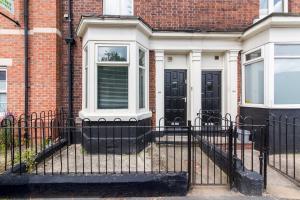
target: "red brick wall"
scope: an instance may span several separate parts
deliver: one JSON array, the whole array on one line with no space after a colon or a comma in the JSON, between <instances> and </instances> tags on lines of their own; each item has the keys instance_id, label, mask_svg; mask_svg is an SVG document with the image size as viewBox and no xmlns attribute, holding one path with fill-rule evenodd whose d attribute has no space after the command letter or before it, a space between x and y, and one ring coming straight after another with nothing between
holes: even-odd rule
<instances>
[{"instance_id":1,"label":"red brick wall","mask_svg":"<svg viewBox=\"0 0 300 200\"><path fill-rule=\"evenodd\" d=\"M32 33L33 28L51 28L60 30L61 18L61 5L59 0L50 0L46 1L42 0L37 0L33 1L29 1L29 31L30 29L29 41L29 112L36 112L52 110L60 107L61 103L60 92L60 79L59 81L61 64L61 46L62 38L55 33ZM15 11L13 14L8 12L2 8L0 8L0 12L4 13L15 20L19 21L21 27L16 26L15 24L2 16L0 16L0 29L7 29L12 30L6 34L0 34L0 58L7 58L12 59L12 66L8 66L7 70L8 88L8 110L18 114L24 113L24 41L23 4L23 0L15 0ZM12 34L10 33L17 30L21 32Z\"/></svg>"},{"instance_id":2,"label":"red brick wall","mask_svg":"<svg viewBox=\"0 0 300 200\"><path fill-rule=\"evenodd\" d=\"M289 0L289 12L294 13L300 13L300 0Z\"/></svg>"},{"instance_id":3,"label":"red brick wall","mask_svg":"<svg viewBox=\"0 0 300 200\"><path fill-rule=\"evenodd\" d=\"M203 31L239 31L244 29L253 23L253 20L258 17L259 11L259 0L196 0L135 0L135 10L134 14L141 17L154 28L159 29L197 29Z\"/></svg>"},{"instance_id":4,"label":"red brick wall","mask_svg":"<svg viewBox=\"0 0 300 200\"><path fill-rule=\"evenodd\" d=\"M156 80L155 73L156 75L155 57L155 53L154 51L150 51L149 54L149 90L149 105L150 111L155 111L153 112L152 113L152 125L155 126L156 124Z\"/></svg>"},{"instance_id":5,"label":"red brick wall","mask_svg":"<svg viewBox=\"0 0 300 200\"><path fill-rule=\"evenodd\" d=\"M74 116L78 116L78 112L81 110L82 100L82 46L80 38L76 37L75 29L77 28L79 22L82 15L102 15L102 0L77 0L73 2L73 22L74 24L73 29L76 42L73 53L74 61L74 75L73 88L74 94L73 98L74 104ZM68 70L67 61L67 44L63 41L62 65L63 65L61 77L62 97L62 104L65 109L67 109L68 103L68 92L67 87L68 89L67 74ZM68 34L68 25L66 20L63 20L63 34L65 38ZM63 1L63 13L67 13L68 9L67 1Z\"/></svg>"}]
</instances>

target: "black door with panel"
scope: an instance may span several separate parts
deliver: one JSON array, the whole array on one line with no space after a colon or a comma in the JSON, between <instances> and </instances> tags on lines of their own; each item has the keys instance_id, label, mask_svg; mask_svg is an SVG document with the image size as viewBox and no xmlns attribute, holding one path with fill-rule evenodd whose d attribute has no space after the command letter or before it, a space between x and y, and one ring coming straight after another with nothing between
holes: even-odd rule
<instances>
[{"instance_id":1,"label":"black door with panel","mask_svg":"<svg viewBox=\"0 0 300 200\"><path fill-rule=\"evenodd\" d=\"M202 117L204 122L207 122L204 120L208 117L205 116L213 116L217 117L221 116L221 72L219 71L203 71L202 74L202 113L204 114Z\"/></svg>"},{"instance_id":2,"label":"black door with panel","mask_svg":"<svg viewBox=\"0 0 300 200\"><path fill-rule=\"evenodd\" d=\"M168 126L174 125L178 125L182 126L186 125L186 121L187 95L186 89L187 89L186 79L187 75L186 70L165 70L165 124Z\"/></svg>"}]
</instances>

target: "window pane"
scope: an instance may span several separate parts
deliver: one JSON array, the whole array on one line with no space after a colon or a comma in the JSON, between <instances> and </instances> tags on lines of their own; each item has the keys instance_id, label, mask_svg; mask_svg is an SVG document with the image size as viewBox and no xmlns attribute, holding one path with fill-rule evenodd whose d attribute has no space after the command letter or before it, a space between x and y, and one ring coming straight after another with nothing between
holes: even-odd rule
<instances>
[{"instance_id":1,"label":"window pane","mask_svg":"<svg viewBox=\"0 0 300 200\"><path fill-rule=\"evenodd\" d=\"M264 102L264 63L262 62L259 62L251 64L245 66L245 103L258 104L263 104Z\"/></svg>"},{"instance_id":2,"label":"window pane","mask_svg":"<svg viewBox=\"0 0 300 200\"><path fill-rule=\"evenodd\" d=\"M1 93L0 96L0 112L6 112L7 110L7 94L3 93Z\"/></svg>"},{"instance_id":3,"label":"window pane","mask_svg":"<svg viewBox=\"0 0 300 200\"><path fill-rule=\"evenodd\" d=\"M260 15L263 16L268 15L268 0L260 0Z\"/></svg>"},{"instance_id":4,"label":"window pane","mask_svg":"<svg viewBox=\"0 0 300 200\"><path fill-rule=\"evenodd\" d=\"M300 56L300 45L275 45L275 56Z\"/></svg>"},{"instance_id":5,"label":"window pane","mask_svg":"<svg viewBox=\"0 0 300 200\"><path fill-rule=\"evenodd\" d=\"M89 89L88 84L88 68L85 68L85 108L89 107L88 106L88 87Z\"/></svg>"},{"instance_id":6,"label":"window pane","mask_svg":"<svg viewBox=\"0 0 300 200\"><path fill-rule=\"evenodd\" d=\"M89 62L88 57L88 48L85 48L85 66L88 66L88 60Z\"/></svg>"},{"instance_id":7,"label":"window pane","mask_svg":"<svg viewBox=\"0 0 300 200\"><path fill-rule=\"evenodd\" d=\"M140 49L139 50L139 66L141 66L145 67L145 52Z\"/></svg>"},{"instance_id":8,"label":"window pane","mask_svg":"<svg viewBox=\"0 0 300 200\"><path fill-rule=\"evenodd\" d=\"M7 85L6 76L6 71L0 71L0 91L6 91L6 83Z\"/></svg>"},{"instance_id":9,"label":"window pane","mask_svg":"<svg viewBox=\"0 0 300 200\"><path fill-rule=\"evenodd\" d=\"M133 9L132 0L105 0L105 9L104 14L107 15L133 15Z\"/></svg>"},{"instance_id":10,"label":"window pane","mask_svg":"<svg viewBox=\"0 0 300 200\"><path fill-rule=\"evenodd\" d=\"M139 68L139 108L145 108L145 70L141 68Z\"/></svg>"},{"instance_id":11,"label":"window pane","mask_svg":"<svg viewBox=\"0 0 300 200\"><path fill-rule=\"evenodd\" d=\"M120 15L120 0L105 0L105 13L103 14L108 15Z\"/></svg>"},{"instance_id":12,"label":"window pane","mask_svg":"<svg viewBox=\"0 0 300 200\"><path fill-rule=\"evenodd\" d=\"M282 2L285 0L274 0L274 12L283 12L283 7L284 3Z\"/></svg>"},{"instance_id":13,"label":"window pane","mask_svg":"<svg viewBox=\"0 0 300 200\"><path fill-rule=\"evenodd\" d=\"M98 50L98 58L100 62L126 62L127 60L127 47L121 46L117 46L115 47L99 47Z\"/></svg>"},{"instance_id":14,"label":"window pane","mask_svg":"<svg viewBox=\"0 0 300 200\"><path fill-rule=\"evenodd\" d=\"M247 61L257 58L261 57L261 51L259 48L259 50L252 52L248 54L246 54L246 61Z\"/></svg>"},{"instance_id":15,"label":"window pane","mask_svg":"<svg viewBox=\"0 0 300 200\"><path fill-rule=\"evenodd\" d=\"M120 14L125 15L133 15L133 11L132 13L133 9L132 0L119 0L123 3L121 3L121 7L122 13Z\"/></svg>"},{"instance_id":16,"label":"window pane","mask_svg":"<svg viewBox=\"0 0 300 200\"><path fill-rule=\"evenodd\" d=\"M274 85L275 99L274 103L277 104L300 104L300 95L299 88L298 88L300 84L300 59L275 59L275 74Z\"/></svg>"},{"instance_id":17,"label":"window pane","mask_svg":"<svg viewBox=\"0 0 300 200\"><path fill-rule=\"evenodd\" d=\"M128 67L111 67L99 66L98 69L98 109L127 109L128 107Z\"/></svg>"}]
</instances>

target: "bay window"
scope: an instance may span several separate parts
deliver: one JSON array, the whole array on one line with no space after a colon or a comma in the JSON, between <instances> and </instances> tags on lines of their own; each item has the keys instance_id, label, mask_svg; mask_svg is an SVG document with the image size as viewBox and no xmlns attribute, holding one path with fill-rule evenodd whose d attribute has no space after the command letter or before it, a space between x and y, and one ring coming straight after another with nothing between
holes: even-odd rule
<instances>
[{"instance_id":1,"label":"bay window","mask_svg":"<svg viewBox=\"0 0 300 200\"><path fill-rule=\"evenodd\" d=\"M300 84L300 45L296 44L287 45L277 44L274 48L274 53L275 60L274 69L274 104L300 104L300 93L298 92L298 88Z\"/></svg>"},{"instance_id":2,"label":"bay window","mask_svg":"<svg viewBox=\"0 0 300 200\"><path fill-rule=\"evenodd\" d=\"M260 49L245 55L246 61L246 62L244 66L245 96L245 103L248 104L264 104L264 62L262 58L262 56L261 49Z\"/></svg>"},{"instance_id":3,"label":"bay window","mask_svg":"<svg viewBox=\"0 0 300 200\"><path fill-rule=\"evenodd\" d=\"M105 0L103 1L104 15L133 15L133 0Z\"/></svg>"},{"instance_id":4,"label":"bay window","mask_svg":"<svg viewBox=\"0 0 300 200\"><path fill-rule=\"evenodd\" d=\"M7 112L7 73L6 68L0 68L0 113L3 114L6 112Z\"/></svg>"},{"instance_id":5,"label":"bay window","mask_svg":"<svg viewBox=\"0 0 300 200\"><path fill-rule=\"evenodd\" d=\"M128 56L128 46L99 46L98 51L97 84L97 109L128 109Z\"/></svg>"}]
</instances>

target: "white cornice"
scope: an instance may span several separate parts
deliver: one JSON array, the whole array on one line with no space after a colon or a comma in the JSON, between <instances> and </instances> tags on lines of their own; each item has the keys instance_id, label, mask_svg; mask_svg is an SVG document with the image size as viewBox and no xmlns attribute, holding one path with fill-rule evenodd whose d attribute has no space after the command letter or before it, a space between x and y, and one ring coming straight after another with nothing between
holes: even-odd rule
<instances>
[{"instance_id":1,"label":"white cornice","mask_svg":"<svg viewBox=\"0 0 300 200\"><path fill-rule=\"evenodd\" d=\"M192 33L185 32L163 31L154 31L150 28L144 23L140 20L136 18L134 19L122 19L116 18L118 19L104 18L90 18L86 17L88 18L82 18L79 25L77 29L77 35L82 38L84 34L89 26L110 27L136 27L143 32L149 37L153 39L173 38L184 39L211 39L239 39L242 35L242 33L214 32L208 33L206 32L202 33L198 32L200 33L190 32Z\"/></svg>"},{"instance_id":2,"label":"white cornice","mask_svg":"<svg viewBox=\"0 0 300 200\"><path fill-rule=\"evenodd\" d=\"M153 30L142 21L137 18L127 19L118 18L84 17L81 20L79 25L77 29L77 36L82 37L89 26L110 27L135 27L145 33L149 38L154 39L222 39L243 41L257 34L270 28L276 27L287 28L300 28L300 16L272 16L272 15L268 17L257 22L251 27L243 33L244 32L195 32L157 31Z\"/></svg>"},{"instance_id":3,"label":"white cornice","mask_svg":"<svg viewBox=\"0 0 300 200\"><path fill-rule=\"evenodd\" d=\"M139 20L137 19L121 19L123 20L117 19L109 19L103 18L105 19L99 18L82 18L79 25L77 29L77 35L80 37L82 37L86 31L89 26L109 27L135 27L140 30L145 34L149 36L152 34L152 30Z\"/></svg>"},{"instance_id":4,"label":"white cornice","mask_svg":"<svg viewBox=\"0 0 300 200\"><path fill-rule=\"evenodd\" d=\"M261 19L263 20L259 21L243 33L242 40L246 40L256 35L261 32L262 32L271 28L300 28L300 17L298 16L271 16L266 19Z\"/></svg>"}]
</instances>

